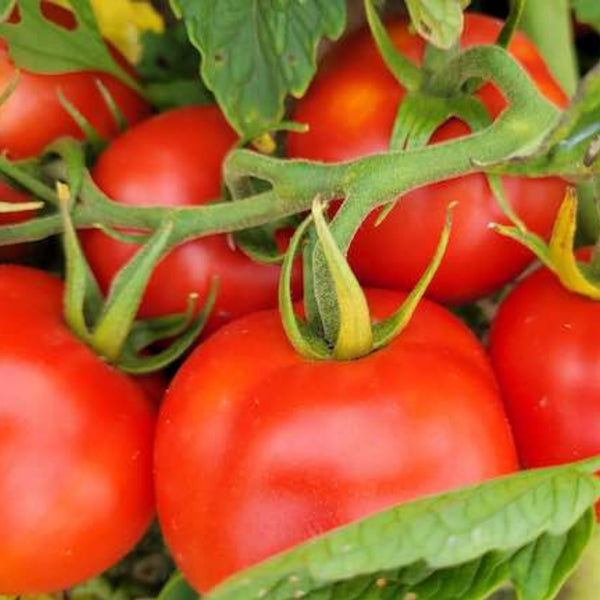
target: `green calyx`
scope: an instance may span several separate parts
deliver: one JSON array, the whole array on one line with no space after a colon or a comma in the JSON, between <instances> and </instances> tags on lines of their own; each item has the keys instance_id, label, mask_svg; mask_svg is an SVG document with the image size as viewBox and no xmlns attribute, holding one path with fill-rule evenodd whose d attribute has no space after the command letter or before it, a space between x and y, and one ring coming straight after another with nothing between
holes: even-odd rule
<instances>
[{"instance_id":1,"label":"green calyx","mask_svg":"<svg viewBox=\"0 0 600 600\"><path fill-rule=\"evenodd\" d=\"M297 351L305 357L316 360L351 360L360 358L387 345L405 329L439 266L448 244L451 225L451 213L456 203L450 204L438 246L430 264L420 280L396 312L386 319L373 324L365 294L333 236L324 215L323 203L317 198L313 202L311 213L295 232L284 260L279 290L279 302L283 325L289 340ZM312 307L313 311L319 311L319 295L328 293L328 289L333 289L337 308L335 335L330 338L319 325L323 322L322 316L307 310L308 320L303 320L295 311L291 291L291 275L294 261L301 243L308 231L311 226L316 238L316 247L323 253L332 286L320 285L318 278L313 281L313 285L305 289L305 309ZM307 244L303 251L310 254L314 246Z\"/></svg>"},{"instance_id":2,"label":"green calyx","mask_svg":"<svg viewBox=\"0 0 600 600\"><path fill-rule=\"evenodd\" d=\"M67 323L77 336L108 362L127 372L139 374L151 372L162 368L182 355L195 340L202 329L214 304L217 285L213 286L203 309L196 314L197 296L191 295L186 312L180 314L140 321L135 319L145 290L156 265L169 250L173 224L168 219L152 233L130 261L116 275L108 295L105 299L84 256L70 214L73 208L70 189L65 183L57 182L57 192L63 226L63 244L66 262L66 288L64 300L64 312ZM174 339L167 348L155 354L148 353L150 346L158 341Z\"/></svg>"},{"instance_id":3,"label":"green calyx","mask_svg":"<svg viewBox=\"0 0 600 600\"><path fill-rule=\"evenodd\" d=\"M590 263L577 260L574 249L577 215L577 202L576 191L570 187L558 211L549 243L538 235L527 230L520 222L510 226L494 224L493 228L499 233L517 241L532 251L541 262L554 273L565 288L570 291L595 300L600 300L600 261L596 250Z\"/></svg>"}]
</instances>

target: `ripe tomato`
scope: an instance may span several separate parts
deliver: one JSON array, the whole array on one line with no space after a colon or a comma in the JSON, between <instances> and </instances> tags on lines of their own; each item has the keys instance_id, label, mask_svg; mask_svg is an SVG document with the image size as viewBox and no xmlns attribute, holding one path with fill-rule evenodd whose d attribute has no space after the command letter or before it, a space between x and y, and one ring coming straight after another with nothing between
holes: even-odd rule
<instances>
[{"instance_id":1,"label":"ripe tomato","mask_svg":"<svg viewBox=\"0 0 600 600\"><path fill-rule=\"evenodd\" d=\"M202 592L236 571L320 533L391 505L423 495L465 485L513 471L517 467L512 438L489 363L476 338L457 318L431 302L423 301L406 330L387 347L359 360L344 362L314 361L301 358L287 342L277 311L259 312L228 324L197 348L179 371L166 395L157 426L155 469L158 514L167 543L184 575ZM390 314L404 297L401 293L377 291L368 296L376 318Z\"/></svg>"},{"instance_id":2,"label":"ripe tomato","mask_svg":"<svg viewBox=\"0 0 600 600\"><path fill-rule=\"evenodd\" d=\"M492 326L490 341L490 352L513 428L518 451L524 467L536 467L575 461L600 453L600 307L600 303L568 291L562 287L555 275L546 268L540 268L518 284L502 304Z\"/></svg>"},{"instance_id":3,"label":"ripe tomato","mask_svg":"<svg viewBox=\"0 0 600 600\"><path fill-rule=\"evenodd\" d=\"M428 290L428 295L443 302L456 303L474 299L497 289L518 274L533 259L530 252L512 241L501 237L488 229L488 222L507 222L493 196L484 175L476 174L426 186L406 194L381 225L375 227L376 212L361 227L350 248L349 259L359 279L366 285L396 289L411 289L428 264L437 244L448 202L456 200L460 202L454 212L453 233L443 262ZM379 55L368 30L362 30L349 36L323 60L321 69L304 98L299 101L293 114L293 120L310 125L308 133L290 133L288 137L288 156L326 161L348 160L387 150L398 108L406 92L388 71ZM531 230L545 236L550 233L555 213L565 193L565 183L554 178L537 179L507 178L503 179L509 201ZM542 92L557 105L564 106L567 98L551 77L538 52L523 34L517 33L510 47L511 52L532 76ZM502 23L482 15L466 14L462 47L494 43ZM394 21L389 24L388 30L397 48L414 62L421 62L425 44L419 36L411 34L405 21ZM454 119L441 126L433 136L432 144L467 134L469 130L465 124ZM506 104L496 87L485 85L478 94L494 118Z\"/></svg>"},{"instance_id":4,"label":"ripe tomato","mask_svg":"<svg viewBox=\"0 0 600 600\"><path fill-rule=\"evenodd\" d=\"M22 203L31 201L35 198L16 190L0 179L0 202L15 203ZM28 247L25 243L6 246L0 246L0 260L5 261L15 261L24 258L28 252ZM0 214L0 225L16 224L27 220L35 214L35 211L25 211L21 212L7 213Z\"/></svg>"},{"instance_id":5,"label":"ripe tomato","mask_svg":"<svg viewBox=\"0 0 600 600\"><path fill-rule=\"evenodd\" d=\"M93 576L112 565L131 549L148 525L153 511L151 465L154 417L148 401L141 389L125 375L106 364L68 330L62 319L62 283L50 275L24 267L1 266L0 273L0 427L0 588L3 594L15 595L57 591Z\"/></svg>"},{"instance_id":6,"label":"ripe tomato","mask_svg":"<svg viewBox=\"0 0 600 600\"><path fill-rule=\"evenodd\" d=\"M114 137L120 130L95 82L99 79L107 88L129 124L135 123L150 114L150 107L140 95L112 76L93 71L63 74L45 74L29 72L21 69L18 85L6 102L0 106L0 149L7 152L10 158L19 159L34 156L55 139L67 135L82 139L84 134L59 101L59 90L76 107L101 135L107 138ZM71 12L48 2L42 2L42 10L48 19L68 29L73 29L77 23ZM15 74L15 67L10 57L7 44L0 38L0 91L9 85ZM125 59L115 50L111 48L113 55L122 66L126 66Z\"/></svg>"},{"instance_id":7,"label":"ripe tomato","mask_svg":"<svg viewBox=\"0 0 600 600\"><path fill-rule=\"evenodd\" d=\"M202 205L221 196L221 168L224 157L236 142L236 134L228 125L216 106L198 106L178 109L155 117L131 129L111 144L100 158L93 172L94 179L103 191L118 202L131 205L158 205L185 206ZM210 330L242 314L276 306L279 266L257 264L232 245L232 237L224 235L213 235L184 244L175 249L158 265L146 291L140 312L141 317L153 317L185 310L189 293L197 292L202 304L215 274L220 278L216 306L206 327ZM137 246L112 239L99 230L83 232L82 241L87 257L102 287L106 289L117 271L136 252Z\"/></svg>"}]
</instances>

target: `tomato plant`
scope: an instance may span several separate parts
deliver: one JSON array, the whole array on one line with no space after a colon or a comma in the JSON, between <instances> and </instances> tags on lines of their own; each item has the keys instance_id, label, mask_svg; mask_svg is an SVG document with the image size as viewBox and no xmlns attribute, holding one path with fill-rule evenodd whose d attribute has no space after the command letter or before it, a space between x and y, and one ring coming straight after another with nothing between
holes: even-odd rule
<instances>
[{"instance_id":1,"label":"tomato plant","mask_svg":"<svg viewBox=\"0 0 600 600\"><path fill-rule=\"evenodd\" d=\"M519 598L554 599L594 533L594 505L600 497L599 459L515 475L517 453L494 374L478 341L458 319L430 301L416 306L441 260L443 267L434 280L433 296L453 303L481 296L510 280L532 259L530 253L488 229L490 221L503 222L498 182L527 227L545 237L568 180L593 182L599 175L600 68L587 73L569 104L533 46L514 28L535 2L512 2L506 23L462 11L463 3L417 0L405 2L412 23L390 20L387 30L370 0L363 7L375 42L363 30L349 35L322 62L314 82L319 44L350 29L345 0L262 3L260 12L248 0L177 2L180 20L166 35L146 35L141 84L112 59L93 20L89 0L69 0L80 26L55 27L40 16L39 0L18 0L21 22L0 24L15 66L27 74L112 76L166 108L214 98L219 106L192 106L150 118L112 141L88 172L90 155L76 140L62 142L55 155L19 160L17 151L0 158L0 172L42 206L29 220L0 227L0 246L62 235L65 258L64 319L55 279L31 292L0 293L0 365L8 393L0 398L0 434L0 510L13 517L0 524L0 593L45 593L92 575L117 560L142 531L152 507L149 460L152 414L144 395L161 396L161 377L134 383L115 368L138 374L160 369L184 354L200 331L213 297L206 299L209 283L218 276L221 288L209 331L231 318L275 304L279 266L258 265L232 243L236 239L249 255L279 224L302 221L283 262L278 311L255 312L227 324L200 343L173 380L162 404L154 458L160 523L176 563L207 600L291 600L302 597L482 599L510 580ZM557 30L568 30L571 16L565 2L562 11L532 10L563 56L567 56ZM302 252L305 319L293 315L291 265ZM346 259L347 250L364 283L405 287L422 277L413 292L371 291L367 300ZM527 240L533 252L553 254L507 210L512 237ZM206 310L180 315L194 292ZM401 197L401 201L377 229L369 223ZM193 591L175 584L162 591L162 600ZM555 227L553 251L575 227ZM118 583L103 596L140 594ZM557 67L550 52L550 64L570 95L574 88ZM9 373L17 373L23 392L15 392ZM287 117L311 125L305 135ZM37 112L52 123L59 118L50 110ZM330 222L324 217L335 202L339 207ZM579 10L588 11L592 0L578 0ZM81 245L102 288L90 275ZM140 449L140 470L129 459ZM116 584L113 570L99 581ZM102 489L89 473L106 477ZM66 321L86 347L66 330Z\"/></svg>"},{"instance_id":2,"label":"tomato plant","mask_svg":"<svg viewBox=\"0 0 600 600\"><path fill-rule=\"evenodd\" d=\"M183 572L197 588L205 592L229 574L311 537L395 503L507 473L516 468L514 448L494 379L482 348L460 321L433 303L423 302L403 334L384 349L359 360L347 362L315 362L301 358L287 342L277 312L262 312L239 320L221 329L191 355L170 386L159 420L156 444L156 484L159 518L166 540ZM377 318L389 315L403 297L392 292L372 292L370 304Z\"/></svg>"},{"instance_id":3,"label":"tomato plant","mask_svg":"<svg viewBox=\"0 0 600 600\"><path fill-rule=\"evenodd\" d=\"M0 90L7 90L13 83L13 78L18 77L15 89L0 107L0 149L14 159L28 158L38 154L49 144L62 136L72 136L82 140L86 135L61 103L59 93L79 111L101 136L109 138L119 133L119 125L102 95L98 82L102 83L110 94L127 122L131 124L149 115L150 107L140 95L112 76L91 71L62 74L33 73L22 69L17 70L10 56L8 44L0 37ZM52 22L68 29L74 28L76 23L71 12L49 2L42 2L40 6L44 16ZM31 199L0 181L1 201L16 202L25 202ZM4 249L0 254L2 260L17 260L27 255L27 246L22 244ZM0 223L7 224L21 222L31 217L31 213L14 213L0 215ZM118 62L132 71L118 51L111 47L111 51Z\"/></svg>"},{"instance_id":4,"label":"tomato plant","mask_svg":"<svg viewBox=\"0 0 600 600\"><path fill-rule=\"evenodd\" d=\"M221 171L223 159L238 139L216 106L207 105L174 110L155 117L131 129L112 143L102 155L93 171L95 181L105 193L118 202L134 206L164 205L178 207L198 206L218 199L221 195ZM219 281L216 304L207 326L211 330L235 317L260 309L271 308L276 304L279 266L256 263L236 247L231 236L213 235L178 246L159 264L148 286L140 311L141 317L151 317L185 311L189 295L196 292L202 305L215 276ZM89 230L81 238L88 259L102 286L106 289L117 271L136 250L137 245L112 239L100 231Z\"/></svg>"},{"instance_id":5,"label":"tomato plant","mask_svg":"<svg viewBox=\"0 0 600 600\"><path fill-rule=\"evenodd\" d=\"M600 361L600 348L598 344L600 304L596 301L566 290L548 268L540 268L518 284L502 304L492 327L490 341L490 352L508 410L519 454L524 466L532 467L571 462L600 452L600 380L598 376Z\"/></svg>"},{"instance_id":6,"label":"tomato plant","mask_svg":"<svg viewBox=\"0 0 600 600\"><path fill-rule=\"evenodd\" d=\"M451 179L407 192L380 225L375 224L380 210L375 211L360 228L350 247L349 260L360 280L366 285L396 289L410 289L424 270L434 249L448 203L457 200L454 219L454 232L447 254L428 291L428 295L442 302L457 303L481 297L497 289L518 274L533 258L528 251L511 241L500 238L488 229L488 223L507 220L482 173ZM293 113L294 120L309 125L308 133L290 133L287 142L288 156L334 162L382 152L388 149L398 108L406 93L384 63L367 28L350 35L327 55L306 96L299 101ZM565 183L557 178L526 179L504 177L503 182L508 200L530 229L545 236L549 234L556 210L565 192ZM509 50L529 73L542 93L560 107L565 105L567 98L552 78L540 55L523 34L516 33ZM500 31L501 22L485 16L467 13L461 47L494 43ZM425 48L423 39L410 32L408 21L393 21L388 26L389 34L397 49L416 64L422 61ZM468 125L456 119L451 119L438 128L431 143L440 143L469 133ZM498 90L488 83L478 93L491 115L495 119L507 104Z\"/></svg>"},{"instance_id":7,"label":"tomato plant","mask_svg":"<svg viewBox=\"0 0 600 600\"><path fill-rule=\"evenodd\" d=\"M59 93L79 111L101 136L107 138L114 137L119 131L119 126L98 86L98 80L106 87L128 124L132 124L148 116L151 109L140 95L112 76L92 71L57 74L34 73L19 69L17 87L0 108L0 148L13 158L17 159L35 156L54 140L63 136L71 136L82 139L85 134L60 101ZM46 18L66 29L73 29L77 23L71 12L49 2L42 2L41 7ZM16 74L15 66L9 54L8 44L0 40L0 90L8 88ZM110 49L117 61L131 71L125 60L115 49Z\"/></svg>"},{"instance_id":8,"label":"tomato plant","mask_svg":"<svg viewBox=\"0 0 600 600\"><path fill-rule=\"evenodd\" d=\"M62 319L62 283L50 275L24 267L4 266L0 268L0 370L3 388L0 397L0 525L0 588L3 594L29 594L59 590L93 576L112 565L131 549L149 524L154 506L151 477L151 462L154 416L146 397L136 383L101 360L68 330Z\"/></svg>"}]
</instances>

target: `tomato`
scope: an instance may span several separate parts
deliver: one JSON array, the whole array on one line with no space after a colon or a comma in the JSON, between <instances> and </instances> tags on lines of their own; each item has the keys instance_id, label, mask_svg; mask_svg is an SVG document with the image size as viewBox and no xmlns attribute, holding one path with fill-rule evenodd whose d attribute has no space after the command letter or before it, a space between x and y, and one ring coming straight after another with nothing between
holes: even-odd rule
<instances>
[{"instance_id":1,"label":"tomato","mask_svg":"<svg viewBox=\"0 0 600 600\"><path fill-rule=\"evenodd\" d=\"M168 380L164 372L160 371L141 375L135 375L135 381L145 393L147 397L151 402L153 406L158 407L161 403L168 385Z\"/></svg>"},{"instance_id":2,"label":"tomato","mask_svg":"<svg viewBox=\"0 0 600 600\"><path fill-rule=\"evenodd\" d=\"M513 428L518 451L524 467L536 467L575 461L600 453L600 344L600 303L568 291L562 287L555 275L546 268L540 268L520 282L511 292L502 304L492 326L490 340L490 352Z\"/></svg>"},{"instance_id":3,"label":"tomato","mask_svg":"<svg viewBox=\"0 0 600 600\"><path fill-rule=\"evenodd\" d=\"M55 139L69 135L83 140L84 134L59 101L59 90L75 106L103 137L112 138L120 131L96 83L98 79L106 86L128 123L132 124L146 117L150 112L150 107L140 95L114 77L103 73L91 71L63 74L50 74L34 73L20 69L18 85L6 102L0 106L0 147L12 160L34 156ZM48 2L42 2L42 10L48 19L68 29L73 29L77 23L71 12ZM7 43L0 39L0 90L6 89L15 75L15 67L10 57ZM111 48L113 55L120 64L131 71L124 58Z\"/></svg>"},{"instance_id":4,"label":"tomato","mask_svg":"<svg viewBox=\"0 0 600 600\"><path fill-rule=\"evenodd\" d=\"M195 587L204 592L234 572L318 534L397 503L507 473L516 469L515 451L494 378L484 352L472 333L455 316L429 301L423 301L405 332L386 347L362 359L346 362L314 361L301 358L287 342L276 310L255 313L225 326L194 351L175 377L165 397L157 427L155 473L158 512L162 531L179 567ZM378 291L368 294L372 310L377 319L390 314L405 296L396 292Z\"/></svg>"},{"instance_id":5,"label":"tomato","mask_svg":"<svg viewBox=\"0 0 600 600\"><path fill-rule=\"evenodd\" d=\"M179 109L159 115L131 129L111 144L100 158L93 172L94 180L107 195L119 202L130 205L148 205L191 206L204 204L221 196L221 168L224 157L236 142L236 134L228 125L216 106L199 106ZM235 317L257 310L276 307L279 266L255 263L233 245L233 237L225 235L213 235L186 243L173 250L158 266L148 286L140 311L141 317L153 317L185 310L189 294L196 291L202 304L215 275L219 277L219 287L216 305L207 326L209 331ZM90 230L82 234L83 246L90 264L103 288L107 288L117 271L136 251L137 246L112 239L99 230Z\"/></svg>"},{"instance_id":6,"label":"tomato","mask_svg":"<svg viewBox=\"0 0 600 600\"><path fill-rule=\"evenodd\" d=\"M396 289L411 289L428 264L438 241L448 202L459 201L454 213L453 231L447 253L428 291L430 296L440 301L454 303L475 299L493 291L510 280L532 261L531 253L512 241L498 236L487 227L490 222L506 222L483 174L474 174L426 186L406 194L381 225L375 227L376 211L361 227L350 248L349 260L360 280L366 285ZM299 101L293 113L293 120L310 125L309 133L290 133L288 137L288 153L290 157L327 161L349 160L387 150L398 107L406 92L388 71L379 55L368 30L362 30L349 36L324 59L321 69L304 98ZM529 179L504 177L503 181L509 201L531 230L546 237L550 232L556 211L564 195L566 184L557 178ZM566 97L551 77L538 52L523 34L517 33L510 47L511 52L531 75L542 92L558 106L565 106ZM500 22L482 15L466 14L462 47L494 43L501 26ZM388 29L397 49L417 64L423 58L424 42L419 36L410 34L406 21L393 21ZM468 134L469 128L454 118L441 126L433 136L432 144ZM504 108L505 102L498 90L488 84L478 93L493 118Z\"/></svg>"},{"instance_id":7,"label":"tomato","mask_svg":"<svg viewBox=\"0 0 600 600\"><path fill-rule=\"evenodd\" d=\"M0 202L5 202L14 204L19 203L29 202L36 199L27 194L16 190L0 179ZM28 252L28 248L26 244L14 244L16 245L0 246L0 260L5 261L15 261L24 258ZM4 213L0 214L0 225L4 225L17 224L23 222L32 217L36 211L24 211L22 212Z\"/></svg>"},{"instance_id":8,"label":"tomato","mask_svg":"<svg viewBox=\"0 0 600 600\"><path fill-rule=\"evenodd\" d=\"M34 594L59 590L98 574L113 564L132 548L149 524L154 508L151 467L154 419L153 412L142 390L129 378L100 359L68 330L62 319L62 283L52 276L29 268L5 265L0 268L0 414L0 588L7 595Z\"/></svg>"}]
</instances>

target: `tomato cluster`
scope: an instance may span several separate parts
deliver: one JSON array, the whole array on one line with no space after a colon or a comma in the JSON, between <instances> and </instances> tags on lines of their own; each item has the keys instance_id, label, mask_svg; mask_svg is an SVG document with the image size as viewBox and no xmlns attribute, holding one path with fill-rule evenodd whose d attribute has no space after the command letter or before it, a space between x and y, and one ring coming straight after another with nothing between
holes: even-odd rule
<instances>
[{"instance_id":1,"label":"tomato cluster","mask_svg":"<svg viewBox=\"0 0 600 600\"><path fill-rule=\"evenodd\" d=\"M62 589L101 572L121 558L140 539L156 508L162 532L177 564L195 587L204 593L236 571L319 534L398 503L506 474L519 468L576 460L599 451L599 355L592 343L598 304L565 291L547 269L535 272L518 284L502 304L491 330L491 359L466 324L434 300L450 304L481 298L510 282L534 259L528 251L491 231L487 224L505 219L483 173L420 188L405 195L380 225L371 214L353 240L348 259L365 288L374 322L394 313L426 267L434 251L450 200L458 200L449 250L429 290L404 331L385 347L353 361L318 361L301 357L288 341L277 308L280 265L256 263L228 235L215 234L180 244L158 263L140 304L139 317L153 319L184 311L193 293L202 305L215 278L219 283L216 303L200 343L177 372L163 398L163 380L134 378L107 364L69 330L62 315L64 287L60 280L39 270L13 265L0 266L0 515L0 595L40 593ZM217 200L223 195L222 164L238 138L215 105L186 107L153 116L144 99L110 76L87 72L65 75L22 74L14 92L0 108L0 148L13 159L35 156L56 137L84 135L57 97L58 88L103 137L112 139L91 170L95 183L108 197L125 206L194 207ZM308 132L287 135L287 156L333 162L386 151L404 88L389 74L367 29L351 34L328 54L307 94L294 106L293 119L309 124ZM531 230L547 238L566 188L563 180L503 178L508 201ZM82 248L104 294L117 273L137 251L138 243L92 227L80 233ZM563 107L567 100L529 40L517 33L509 49L551 101ZM466 19L463 47L495 43L502 24L488 17L469 14ZM417 64L426 48L404 21L392 21L388 30L397 49ZM121 134L95 82L100 77L131 127ZM476 92L494 120L507 102L489 83ZM453 118L435 131L431 144L469 134L467 125ZM6 45L0 49L0 83L7 87L15 72ZM68 28L73 26L69 12L43 4L47 17ZM2 182L3 201L22 202L30 197ZM15 247L1 257L12 260L24 251ZM32 218L31 213L15 213L12 220Z\"/></svg>"},{"instance_id":2,"label":"tomato cluster","mask_svg":"<svg viewBox=\"0 0 600 600\"><path fill-rule=\"evenodd\" d=\"M428 290L428 295L441 302L454 304L476 299L494 291L518 275L531 261L531 254L521 246L497 235L487 227L490 222L508 222L482 173L421 187L405 195L380 224L376 222L380 209L367 219L354 238L349 253L349 260L358 277L365 285L396 289L409 289L414 286L430 261L450 202L457 201L453 222L453 234L443 262ZM289 156L324 161L340 161L385 151L389 146L398 107L406 92L388 70L379 54L368 28L352 34L328 55L306 96L300 100L293 114L295 120L309 125L308 133L291 133L288 142ZM506 178L503 182L507 198L529 229L545 237L550 233L555 213L565 193L566 183L559 179ZM541 91L557 105L564 106L567 98L552 78L536 49L523 34L515 34L509 50L531 75ZM501 29L501 22L481 15L466 14L462 47L494 43ZM396 48L415 62L422 61L425 48L423 39L411 34L406 21L396 21L388 29ZM452 118L436 130L431 142L440 143L469 133L468 125ZM492 117L496 117L507 104L497 89L487 83L478 93Z\"/></svg>"}]
</instances>

